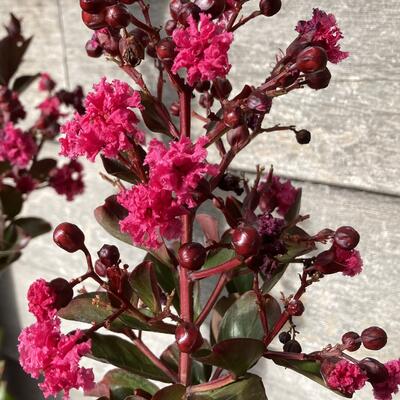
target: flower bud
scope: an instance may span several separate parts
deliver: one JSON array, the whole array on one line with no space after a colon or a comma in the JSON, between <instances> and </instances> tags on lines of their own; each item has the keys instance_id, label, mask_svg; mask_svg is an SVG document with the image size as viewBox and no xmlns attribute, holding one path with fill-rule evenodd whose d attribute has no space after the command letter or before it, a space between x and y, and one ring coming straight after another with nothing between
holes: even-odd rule
<instances>
[{"instance_id":1,"label":"flower bud","mask_svg":"<svg viewBox=\"0 0 400 400\"><path fill-rule=\"evenodd\" d=\"M223 117L224 124L231 128L236 128L242 121L242 114L241 110L239 106L230 106L228 105L224 108Z\"/></svg>"},{"instance_id":2,"label":"flower bud","mask_svg":"<svg viewBox=\"0 0 400 400\"><path fill-rule=\"evenodd\" d=\"M171 19L172 20L167 20L164 26L164 29L168 36L172 36L173 33L176 28L177 24L175 20Z\"/></svg>"},{"instance_id":3,"label":"flower bud","mask_svg":"<svg viewBox=\"0 0 400 400\"><path fill-rule=\"evenodd\" d=\"M199 19L201 10L200 9L197 5L191 2L189 2L182 5L178 15L177 21L184 26L188 26L189 24L189 18L190 16L196 21L200 20Z\"/></svg>"},{"instance_id":4,"label":"flower bud","mask_svg":"<svg viewBox=\"0 0 400 400\"><path fill-rule=\"evenodd\" d=\"M193 324L184 322L177 326L175 334L177 345L179 349L182 353L191 353L195 351L200 348L203 342L202 336L198 328Z\"/></svg>"},{"instance_id":5,"label":"flower bud","mask_svg":"<svg viewBox=\"0 0 400 400\"><path fill-rule=\"evenodd\" d=\"M101 248L97 253L100 260L106 267L109 267L117 264L120 258L120 254L118 248L114 245L110 245L104 244Z\"/></svg>"},{"instance_id":6,"label":"flower bud","mask_svg":"<svg viewBox=\"0 0 400 400\"><path fill-rule=\"evenodd\" d=\"M206 109L207 109L211 108L214 102L214 97L208 92L201 94L199 101L200 106Z\"/></svg>"},{"instance_id":7,"label":"flower bud","mask_svg":"<svg viewBox=\"0 0 400 400\"><path fill-rule=\"evenodd\" d=\"M168 37L159 41L156 47L156 50L158 58L163 61L172 61L175 57L175 44L172 38Z\"/></svg>"},{"instance_id":8,"label":"flower bud","mask_svg":"<svg viewBox=\"0 0 400 400\"><path fill-rule=\"evenodd\" d=\"M213 19L218 17L224 12L226 4L226 0L195 0L195 4L200 8L201 12L205 13L211 16Z\"/></svg>"},{"instance_id":9,"label":"flower bud","mask_svg":"<svg viewBox=\"0 0 400 400\"><path fill-rule=\"evenodd\" d=\"M262 14L266 16L270 17L276 14L280 11L282 5L281 0L260 0L259 7Z\"/></svg>"},{"instance_id":10,"label":"flower bud","mask_svg":"<svg viewBox=\"0 0 400 400\"><path fill-rule=\"evenodd\" d=\"M365 329L361 334L361 339L364 347L370 350L379 350L385 346L387 342L387 334L382 328L375 326Z\"/></svg>"},{"instance_id":11,"label":"flower bud","mask_svg":"<svg viewBox=\"0 0 400 400\"><path fill-rule=\"evenodd\" d=\"M206 250L202 244L195 242L191 242L185 244L181 246L178 252L178 261L180 266L186 269L193 270L197 270L201 268L204 264L206 259Z\"/></svg>"},{"instance_id":12,"label":"flower bud","mask_svg":"<svg viewBox=\"0 0 400 400\"><path fill-rule=\"evenodd\" d=\"M310 143L311 139L311 134L308 130L302 129L300 130L295 132L297 142L302 145Z\"/></svg>"},{"instance_id":13,"label":"flower bud","mask_svg":"<svg viewBox=\"0 0 400 400\"><path fill-rule=\"evenodd\" d=\"M270 111L272 104L272 99L269 97L264 93L260 91L257 90L252 92L249 96L247 100L247 107L252 110L256 112L263 113L267 113Z\"/></svg>"},{"instance_id":14,"label":"flower bud","mask_svg":"<svg viewBox=\"0 0 400 400\"><path fill-rule=\"evenodd\" d=\"M62 308L67 306L71 301L73 297L73 289L70 283L66 280L62 278L57 278L49 282L49 286L50 286L55 296L54 307L58 310Z\"/></svg>"},{"instance_id":15,"label":"flower bud","mask_svg":"<svg viewBox=\"0 0 400 400\"><path fill-rule=\"evenodd\" d=\"M345 250L351 250L355 248L358 244L360 239L360 236L358 232L353 228L349 226L342 226L336 230L334 237L334 241L336 245Z\"/></svg>"},{"instance_id":16,"label":"flower bud","mask_svg":"<svg viewBox=\"0 0 400 400\"><path fill-rule=\"evenodd\" d=\"M358 365L365 372L367 376L369 381L373 384L381 383L386 381L389 377L389 373L384 364L373 358L368 357L361 360Z\"/></svg>"},{"instance_id":17,"label":"flower bud","mask_svg":"<svg viewBox=\"0 0 400 400\"><path fill-rule=\"evenodd\" d=\"M342 344L346 346L346 350L351 351L351 352L356 351L360 348L361 344L361 339L358 333L350 331L350 332L345 333L342 337Z\"/></svg>"},{"instance_id":18,"label":"flower bud","mask_svg":"<svg viewBox=\"0 0 400 400\"><path fill-rule=\"evenodd\" d=\"M325 68L328 60L326 52L323 48L319 47L307 47L299 53L297 57L295 66L303 73L310 73L315 72L321 70Z\"/></svg>"},{"instance_id":19,"label":"flower bud","mask_svg":"<svg viewBox=\"0 0 400 400\"><path fill-rule=\"evenodd\" d=\"M314 72L310 74L306 74L305 79L306 77L306 84L311 88L315 90L319 90L328 87L329 84L331 79L331 74L328 68L322 69L324 70Z\"/></svg>"},{"instance_id":20,"label":"flower bud","mask_svg":"<svg viewBox=\"0 0 400 400\"><path fill-rule=\"evenodd\" d=\"M134 37L142 46L144 48L145 48L149 45L150 41L150 38L147 32L143 31L142 29L136 28L129 32L129 35Z\"/></svg>"},{"instance_id":21,"label":"flower bud","mask_svg":"<svg viewBox=\"0 0 400 400\"><path fill-rule=\"evenodd\" d=\"M295 340L289 340L289 341L285 343L283 347L283 351L293 353L300 353L303 351L299 342Z\"/></svg>"},{"instance_id":22,"label":"flower bud","mask_svg":"<svg viewBox=\"0 0 400 400\"><path fill-rule=\"evenodd\" d=\"M99 42L96 40L90 39L92 40L87 41L85 48L86 52L89 57L96 58L100 57L103 53L103 49Z\"/></svg>"},{"instance_id":23,"label":"flower bud","mask_svg":"<svg viewBox=\"0 0 400 400\"><path fill-rule=\"evenodd\" d=\"M228 98L232 90L232 86L229 80L224 78L216 78L213 82L211 89L211 94L216 98L220 100L224 100L224 99Z\"/></svg>"},{"instance_id":24,"label":"flower bud","mask_svg":"<svg viewBox=\"0 0 400 400\"><path fill-rule=\"evenodd\" d=\"M108 25L113 28L117 29L121 29L127 27L130 23L130 12L124 4L118 3L106 8L105 20Z\"/></svg>"},{"instance_id":25,"label":"flower bud","mask_svg":"<svg viewBox=\"0 0 400 400\"><path fill-rule=\"evenodd\" d=\"M291 340L291 334L288 332L281 332L279 335L279 341L283 344L285 344Z\"/></svg>"},{"instance_id":26,"label":"flower bud","mask_svg":"<svg viewBox=\"0 0 400 400\"><path fill-rule=\"evenodd\" d=\"M304 305L300 300L292 299L288 304L286 308L286 310L290 316L301 316L303 313L305 309Z\"/></svg>"},{"instance_id":27,"label":"flower bud","mask_svg":"<svg viewBox=\"0 0 400 400\"><path fill-rule=\"evenodd\" d=\"M69 223L65 222L58 225L55 229L53 235L53 239L56 244L61 248L66 251L72 253L84 249L85 245L84 246L85 237L83 232L76 225Z\"/></svg>"},{"instance_id":28,"label":"flower bud","mask_svg":"<svg viewBox=\"0 0 400 400\"><path fill-rule=\"evenodd\" d=\"M120 35L112 30L107 28L96 31L95 35L98 42L105 52L114 57L120 55L119 49L119 45Z\"/></svg>"},{"instance_id":29,"label":"flower bud","mask_svg":"<svg viewBox=\"0 0 400 400\"><path fill-rule=\"evenodd\" d=\"M201 93L206 92L210 89L211 85L210 81L202 81L198 83L197 83L195 87L195 90Z\"/></svg>"},{"instance_id":30,"label":"flower bud","mask_svg":"<svg viewBox=\"0 0 400 400\"><path fill-rule=\"evenodd\" d=\"M82 10L88 13L92 14L96 14L102 11L106 5L105 1L103 0L80 0L80 6Z\"/></svg>"},{"instance_id":31,"label":"flower bud","mask_svg":"<svg viewBox=\"0 0 400 400\"><path fill-rule=\"evenodd\" d=\"M231 242L234 249L237 254L244 257L249 257L258 253L261 243L261 239L257 231L258 230L251 226L243 226L235 229L232 234Z\"/></svg>"},{"instance_id":32,"label":"flower bud","mask_svg":"<svg viewBox=\"0 0 400 400\"><path fill-rule=\"evenodd\" d=\"M227 140L228 142L231 146L233 150L238 150L245 146L248 143L249 139L249 131L247 127L248 126L241 124L243 125L241 125L234 129L229 130L227 134Z\"/></svg>"},{"instance_id":33,"label":"flower bud","mask_svg":"<svg viewBox=\"0 0 400 400\"><path fill-rule=\"evenodd\" d=\"M107 26L107 24L105 21L105 14L103 10L102 12L95 14L91 14L84 11L83 10L81 14L82 20L87 27L93 30L97 30L103 28Z\"/></svg>"},{"instance_id":34,"label":"flower bud","mask_svg":"<svg viewBox=\"0 0 400 400\"><path fill-rule=\"evenodd\" d=\"M187 3L190 0L171 0L170 5L170 13L173 19L176 20L178 19L178 16L182 8L183 4Z\"/></svg>"}]
</instances>

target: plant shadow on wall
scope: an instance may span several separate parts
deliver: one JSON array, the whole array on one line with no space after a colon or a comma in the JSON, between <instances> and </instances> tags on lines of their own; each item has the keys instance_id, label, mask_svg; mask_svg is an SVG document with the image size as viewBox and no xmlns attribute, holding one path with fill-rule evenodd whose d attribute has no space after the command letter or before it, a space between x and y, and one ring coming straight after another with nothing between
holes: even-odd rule
<instances>
[{"instance_id":1,"label":"plant shadow on wall","mask_svg":"<svg viewBox=\"0 0 400 400\"><path fill-rule=\"evenodd\" d=\"M56 90L56 84L48 73L39 73L32 75L16 75L32 40L24 36L21 27L21 21L10 13L10 20L5 26L6 35L0 39L0 272L18 260L31 240L50 231L51 227L47 221L33 216L21 216L24 203L29 202L31 195L37 191L50 188L70 202L77 195L83 192L84 186L82 178L83 172L82 165L77 161L67 161L61 166L57 159L42 156L43 148L57 137L63 119L73 112L84 113L82 88L78 87L74 91ZM28 116L19 96L35 82L38 86L37 90L42 98L34 110L29 110L29 113L35 114L34 122L29 128L20 128ZM10 303L13 295L12 284L8 285L4 280L8 281L9 277L3 275L3 287L8 289L3 302L14 309L13 316L18 314ZM4 332L5 336L9 337L10 332ZM8 307L7 316L12 312ZM10 363L6 367L13 367Z\"/></svg>"},{"instance_id":2,"label":"plant shadow on wall","mask_svg":"<svg viewBox=\"0 0 400 400\"><path fill-rule=\"evenodd\" d=\"M86 265L80 276L34 281L28 292L29 309L37 321L22 331L19 339L20 363L28 374L40 380L39 386L46 397L62 392L67 400L71 389L83 389L86 395L105 400L202 400L207 399L264 400L267 395L260 376L247 372L262 358L306 376L340 396L349 398L368 383L376 400L390 400L400 384L400 360L381 362L373 358L358 359L350 354L362 347L377 351L387 344L386 332L378 326L367 327L361 333L345 332L337 343L305 354L298 339L297 320L307 315L301 296L312 292L309 287L326 282L333 273L355 278L362 271L363 263L357 248L360 238L358 232L349 226L309 233L299 226L310 217L300 212L302 190L258 165L255 181L227 172L234 157L260 135L286 130L303 146L311 141L310 131L291 125L268 126L268 115L273 104L281 96L300 89L325 89L330 83L329 63L339 63L350 55L340 49L341 32L333 15L315 8L310 20L297 22L295 40L276 57L276 63L269 76L257 86L246 85L234 96L229 78L229 48L243 25L256 18L262 21L280 11L281 0L262 0L251 14L242 15L242 0L173 0L169 3L171 17L160 30L152 22L149 6L142 0L80 0L83 22L95 32L85 46L88 55L96 58L105 55L125 71L138 90L121 81L101 79L85 99L85 113L77 114L62 126L61 153L73 159L85 157L92 161L100 158L115 190L94 212L100 225L112 235L147 252L143 262L133 267L121 260L117 246L104 244L94 258L85 244L85 233L76 225L65 221L54 230L53 239L60 248L70 253L81 252ZM287 271L297 275L298 290L275 299L272 289ZM139 70L144 58L152 60L158 74L156 92L152 93ZM79 364L83 356L114 366L97 384L92 370ZM145 335L148 331L171 336L170 344L158 357L149 345ZM218 225L216 219L198 210L205 203L224 216L227 228ZM200 289L209 278L217 278L215 286L204 303L199 300ZM145 146L147 134L138 126L141 118L149 131L163 135L167 143L154 139ZM61 332L61 318L79 322L81 328L68 333ZM195 118L204 123L203 135L192 141L192 123ZM208 163L207 156L209 146L216 146L220 156L219 164ZM168 82L175 91L176 100L166 104L163 90ZM204 243L193 242L193 228L199 225L204 233ZM80 285L88 280L98 283L98 291L88 292ZM208 317L211 321L211 335L205 339L201 328ZM205 109L201 114L192 110L195 100Z\"/></svg>"}]
</instances>

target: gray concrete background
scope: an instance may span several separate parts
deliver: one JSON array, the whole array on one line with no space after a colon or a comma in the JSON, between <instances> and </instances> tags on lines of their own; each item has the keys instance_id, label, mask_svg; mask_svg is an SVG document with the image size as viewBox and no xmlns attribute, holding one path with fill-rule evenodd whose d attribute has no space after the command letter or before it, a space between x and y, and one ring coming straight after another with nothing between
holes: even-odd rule
<instances>
[{"instance_id":1,"label":"gray concrete background","mask_svg":"<svg viewBox=\"0 0 400 400\"><path fill-rule=\"evenodd\" d=\"M293 93L275 101L269 123L296 124L314 133L311 145L299 147L290 135L282 134L261 138L236 160L234 168L252 172L256 163L274 164L278 173L295 179L304 189L303 213L311 213L311 220L304 225L311 233L323 228L351 224L361 232L360 248L365 262L364 274L354 279L333 276L312 288L305 298L307 313L301 324L301 338L307 352L338 341L343 332L350 330L360 331L373 323L382 326L389 332L389 343L380 353L380 359L387 360L400 356L399 286L400 220L399 179L400 141L398 137L400 125L399 93L400 77L400 47L397 41L400 31L400 6L396 0L367 1L283 0L283 11L272 19L257 19L237 33L231 55L234 66L231 75L237 90L245 83L258 83L265 77L277 50L286 46L294 37L293 29L298 19L309 18L313 5L335 14L345 34L343 48L351 52L351 59L333 68L333 78L330 87L325 91ZM87 58L82 45L91 34L80 21L78 3L74 0L0 0L0 24L6 21L9 10L23 17L25 33L36 35L21 72L49 71L64 87L81 83L87 89L102 76L127 78L110 63ZM66 254L53 245L49 234L34 241L14 267L2 276L0 284L0 306L2 323L7 328L6 355L16 357L15 336L21 327L33 322L27 311L25 295L31 281L39 277L51 279L57 276L69 277L82 271L83 261L79 255ZM65 220L77 223L85 229L90 250L96 251L104 242L114 242L96 223L91 212L113 189L98 177L99 165L86 163L87 192L73 203L68 204L46 191L35 194L23 212L45 217L54 225ZM256 369L265 379L266 390L270 400L301 400L309 398L333 400L336 396L302 377L268 363L261 363ZM122 257L131 265L140 260L141 254L131 246L121 245ZM168 345L169 337L144 335L159 353ZM290 293L295 287L296 273L293 269L277 289ZM162 20L167 7L167 0L154 0L155 20ZM373 398L369 388L358 393L354 399L366 400ZM17 399L41 399L30 391ZM96 376L100 378L105 369L103 365L95 365ZM26 102L38 101L32 92L23 97ZM58 149L54 146L46 150L54 156ZM74 392L72 400L82 399L81 394ZM360 358L374 353L360 352Z\"/></svg>"}]
</instances>

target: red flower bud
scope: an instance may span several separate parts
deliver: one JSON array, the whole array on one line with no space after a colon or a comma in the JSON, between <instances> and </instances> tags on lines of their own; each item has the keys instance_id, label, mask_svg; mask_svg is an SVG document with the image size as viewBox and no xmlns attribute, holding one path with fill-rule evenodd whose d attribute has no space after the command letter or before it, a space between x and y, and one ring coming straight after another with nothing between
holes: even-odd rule
<instances>
[{"instance_id":1,"label":"red flower bud","mask_svg":"<svg viewBox=\"0 0 400 400\"><path fill-rule=\"evenodd\" d=\"M228 79L222 78L216 78L213 82L213 84L211 88L211 94L216 98L220 100L222 100L228 98L232 90L232 86Z\"/></svg>"},{"instance_id":2,"label":"red flower bud","mask_svg":"<svg viewBox=\"0 0 400 400\"><path fill-rule=\"evenodd\" d=\"M328 60L326 52L323 48L319 47L308 47L300 52L297 57L295 66L303 73L310 73L315 72L321 70L325 68Z\"/></svg>"},{"instance_id":3,"label":"red flower bud","mask_svg":"<svg viewBox=\"0 0 400 400\"><path fill-rule=\"evenodd\" d=\"M294 316L301 316L303 313L305 309L304 304L299 300L292 299L288 304L286 308L286 312L287 311L289 315Z\"/></svg>"},{"instance_id":4,"label":"red flower bud","mask_svg":"<svg viewBox=\"0 0 400 400\"><path fill-rule=\"evenodd\" d=\"M194 20L198 21L200 16L201 9L195 4L190 2L189 2L182 5L180 11L178 15L177 21L184 26L188 26L189 24L188 20L189 20L190 15Z\"/></svg>"},{"instance_id":5,"label":"red flower bud","mask_svg":"<svg viewBox=\"0 0 400 400\"><path fill-rule=\"evenodd\" d=\"M361 339L358 333L350 331L350 332L345 333L342 337L342 343L346 346L346 350L351 351L351 352L356 351L360 348L361 344Z\"/></svg>"},{"instance_id":6,"label":"red flower bud","mask_svg":"<svg viewBox=\"0 0 400 400\"><path fill-rule=\"evenodd\" d=\"M61 248L66 251L72 253L84 249L85 245L84 246L85 237L83 232L76 225L69 223L65 222L58 225L55 229L53 235L53 239L56 244Z\"/></svg>"},{"instance_id":7,"label":"red flower bud","mask_svg":"<svg viewBox=\"0 0 400 400\"><path fill-rule=\"evenodd\" d=\"M117 56L120 54L119 49L119 42L120 38L119 34L116 34L108 29L104 29L106 30L98 31L96 34L97 39L100 45L103 49L107 53L112 56Z\"/></svg>"},{"instance_id":8,"label":"red flower bud","mask_svg":"<svg viewBox=\"0 0 400 400\"><path fill-rule=\"evenodd\" d=\"M158 58L163 61L172 61L175 57L175 44L172 39L172 38L167 37L159 41L156 47L156 50Z\"/></svg>"},{"instance_id":9,"label":"red flower bud","mask_svg":"<svg viewBox=\"0 0 400 400\"><path fill-rule=\"evenodd\" d=\"M360 239L360 236L358 232L353 228L349 226L342 226L336 230L334 237L334 241L336 245L343 249L347 250L351 250L355 248L358 244Z\"/></svg>"},{"instance_id":10,"label":"red flower bud","mask_svg":"<svg viewBox=\"0 0 400 400\"><path fill-rule=\"evenodd\" d=\"M121 29L127 27L130 23L130 13L124 4L116 4L106 8L106 12L105 19L106 23L111 27L117 29Z\"/></svg>"},{"instance_id":11,"label":"red flower bud","mask_svg":"<svg viewBox=\"0 0 400 400\"><path fill-rule=\"evenodd\" d=\"M73 297L73 289L70 283L66 280L62 278L57 278L49 282L50 287L55 295L54 307L58 310L62 308L67 306L71 301Z\"/></svg>"},{"instance_id":12,"label":"red flower bud","mask_svg":"<svg viewBox=\"0 0 400 400\"><path fill-rule=\"evenodd\" d=\"M253 91L249 96L247 100L247 107L252 110L256 112L263 113L267 113L270 111L272 104L272 99L269 97L264 93L260 91Z\"/></svg>"},{"instance_id":13,"label":"red flower bud","mask_svg":"<svg viewBox=\"0 0 400 400\"><path fill-rule=\"evenodd\" d=\"M234 150L238 150L245 146L248 143L249 139L249 131L246 125L241 125L237 127L237 128L229 130L227 134L227 140L228 142Z\"/></svg>"},{"instance_id":14,"label":"red flower bud","mask_svg":"<svg viewBox=\"0 0 400 400\"><path fill-rule=\"evenodd\" d=\"M266 16L270 17L276 14L280 11L282 5L281 0L260 0L259 7L262 14Z\"/></svg>"},{"instance_id":15,"label":"red flower bud","mask_svg":"<svg viewBox=\"0 0 400 400\"><path fill-rule=\"evenodd\" d=\"M296 353L300 353L302 352L302 348L299 342L295 340L289 340L289 341L285 343L283 347L283 351L287 352Z\"/></svg>"},{"instance_id":16,"label":"red flower bud","mask_svg":"<svg viewBox=\"0 0 400 400\"><path fill-rule=\"evenodd\" d=\"M195 0L195 4L202 10L200 11L212 16L213 19L218 17L224 12L226 4L226 0Z\"/></svg>"},{"instance_id":17,"label":"red flower bud","mask_svg":"<svg viewBox=\"0 0 400 400\"><path fill-rule=\"evenodd\" d=\"M300 130L295 132L297 142L302 145L310 143L311 139L311 134L308 130L302 129Z\"/></svg>"},{"instance_id":18,"label":"red flower bud","mask_svg":"<svg viewBox=\"0 0 400 400\"><path fill-rule=\"evenodd\" d=\"M177 326L175 334L177 345L179 349L182 353L191 353L195 351L200 348L203 342L203 339L199 330L194 324L186 323L185 322Z\"/></svg>"},{"instance_id":19,"label":"red flower bud","mask_svg":"<svg viewBox=\"0 0 400 400\"><path fill-rule=\"evenodd\" d=\"M172 0L170 3L170 12L173 19L176 20L178 19L178 16L182 8L183 4L187 3L190 0Z\"/></svg>"},{"instance_id":20,"label":"red flower bud","mask_svg":"<svg viewBox=\"0 0 400 400\"><path fill-rule=\"evenodd\" d=\"M306 77L306 84L311 88L315 90L319 90L328 87L329 84L331 79L331 74L328 68L323 69L323 70L311 73L312 74L306 74L305 79Z\"/></svg>"},{"instance_id":21,"label":"red flower bud","mask_svg":"<svg viewBox=\"0 0 400 400\"><path fill-rule=\"evenodd\" d=\"M229 105L224 108L223 117L224 124L231 128L236 128L242 121L242 113L240 107L236 106L229 106Z\"/></svg>"},{"instance_id":22,"label":"red flower bud","mask_svg":"<svg viewBox=\"0 0 400 400\"><path fill-rule=\"evenodd\" d=\"M92 14L96 14L102 11L106 5L105 1L103 0L80 0L80 6L82 10L88 13Z\"/></svg>"},{"instance_id":23,"label":"red flower bud","mask_svg":"<svg viewBox=\"0 0 400 400\"><path fill-rule=\"evenodd\" d=\"M97 30L103 28L107 26L107 24L105 21L105 14L103 10L102 12L95 14L90 14L84 11L83 10L81 14L82 20L87 27L93 30Z\"/></svg>"},{"instance_id":24,"label":"red flower bud","mask_svg":"<svg viewBox=\"0 0 400 400\"><path fill-rule=\"evenodd\" d=\"M166 30L167 35L172 36L173 32L176 28L177 24L175 20L171 19L172 20L167 20L164 26L165 32Z\"/></svg>"},{"instance_id":25,"label":"red flower bud","mask_svg":"<svg viewBox=\"0 0 400 400\"><path fill-rule=\"evenodd\" d=\"M389 378L389 374L384 364L373 358L368 357L361 360L358 365L365 372L367 376L369 381L373 384L385 382Z\"/></svg>"},{"instance_id":26,"label":"red flower bud","mask_svg":"<svg viewBox=\"0 0 400 400\"><path fill-rule=\"evenodd\" d=\"M101 248L97 253L100 260L106 267L109 267L117 264L120 258L120 254L118 248L114 245L110 245L104 244Z\"/></svg>"},{"instance_id":27,"label":"red flower bud","mask_svg":"<svg viewBox=\"0 0 400 400\"><path fill-rule=\"evenodd\" d=\"M361 334L361 339L363 344L365 348L372 350L378 350L382 348L386 345L387 341L387 334L382 328L375 326L365 329Z\"/></svg>"},{"instance_id":28,"label":"red flower bud","mask_svg":"<svg viewBox=\"0 0 400 400\"><path fill-rule=\"evenodd\" d=\"M211 85L210 81L202 81L198 83L197 83L195 87L195 90L201 93L208 91L210 89Z\"/></svg>"},{"instance_id":29,"label":"red flower bud","mask_svg":"<svg viewBox=\"0 0 400 400\"><path fill-rule=\"evenodd\" d=\"M248 257L257 254L259 250L261 242L261 239L257 231L254 227L250 226L237 227L233 232L231 242L234 249L237 254L244 257Z\"/></svg>"},{"instance_id":30,"label":"red flower bud","mask_svg":"<svg viewBox=\"0 0 400 400\"><path fill-rule=\"evenodd\" d=\"M201 268L205 262L206 258L206 250L202 244L195 242L191 242L185 244L181 246L178 252L178 257L179 265L184 268L191 270L197 270Z\"/></svg>"},{"instance_id":31,"label":"red flower bud","mask_svg":"<svg viewBox=\"0 0 400 400\"><path fill-rule=\"evenodd\" d=\"M90 40L86 42L85 48L86 52L89 57L97 58L101 56L103 53L103 49L99 42L95 40Z\"/></svg>"},{"instance_id":32,"label":"red flower bud","mask_svg":"<svg viewBox=\"0 0 400 400\"><path fill-rule=\"evenodd\" d=\"M335 262L335 255L334 251L330 250L327 250L317 255L316 259L314 263L314 268L318 271L324 274L331 274L336 273L342 271L343 267L339 264Z\"/></svg>"}]
</instances>

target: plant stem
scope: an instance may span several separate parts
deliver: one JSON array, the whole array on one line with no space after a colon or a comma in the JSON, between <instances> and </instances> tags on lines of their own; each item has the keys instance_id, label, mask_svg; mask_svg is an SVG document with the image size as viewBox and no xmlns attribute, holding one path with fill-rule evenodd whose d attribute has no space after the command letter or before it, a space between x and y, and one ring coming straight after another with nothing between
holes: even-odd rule
<instances>
[{"instance_id":1,"label":"plant stem","mask_svg":"<svg viewBox=\"0 0 400 400\"><path fill-rule=\"evenodd\" d=\"M198 385L190 386L187 391L187 394L197 393L206 391L213 390L223 387L235 381L235 378L231 375L229 374L222 377L209 382L203 383Z\"/></svg>"},{"instance_id":2,"label":"plant stem","mask_svg":"<svg viewBox=\"0 0 400 400\"><path fill-rule=\"evenodd\" d=\"M200 280L221 273L227 272L232 270L236 268L242 264L243 260L237 257L236 257L232 259L215 267L204 270L197 272L193 272L190 276L191 280Z\"/></svg>"}]
</instances>

